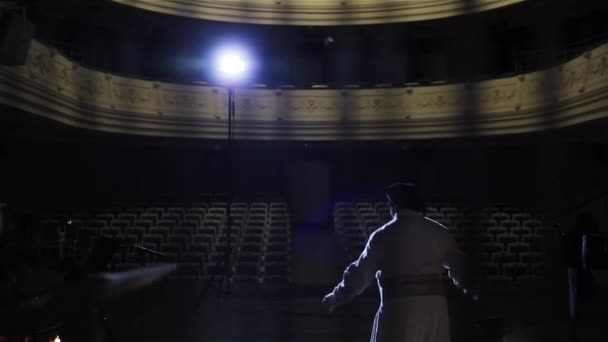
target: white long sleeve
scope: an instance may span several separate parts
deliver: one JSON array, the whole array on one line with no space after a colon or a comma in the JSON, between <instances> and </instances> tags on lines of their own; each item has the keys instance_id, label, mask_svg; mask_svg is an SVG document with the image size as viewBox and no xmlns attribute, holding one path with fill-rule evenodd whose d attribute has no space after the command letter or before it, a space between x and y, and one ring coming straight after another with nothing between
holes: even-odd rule
<instances>
[{"instance_id":1,"label":"white long sleeve","mask_svg":"<svg viewBox=\"0 0 608 342\"><path fill-rule=\"evenodd\" d=\"M444 243L445 253L443 264L443 267L448 270L448 275L455 285L461 289L466 293L472 290L472 279L465 256L459 249L456 242L452 236L447 235Z\"/></svg>"},{"instance_id":2,"label":"white long sleeve","mask_svg":"<svg viewBox=\"0 0 608 342\"><path fill-rule=\"evenodd\" d=\"M363 292L375 278L375 276L380 267L382 255L382 250L377 245L376 231L370 237L364 249L359 258L348 266L344 272L342 281L334 288L333 293L336 298L336 304L339 305L344 303Z\"/></svg>"}]
</instances>

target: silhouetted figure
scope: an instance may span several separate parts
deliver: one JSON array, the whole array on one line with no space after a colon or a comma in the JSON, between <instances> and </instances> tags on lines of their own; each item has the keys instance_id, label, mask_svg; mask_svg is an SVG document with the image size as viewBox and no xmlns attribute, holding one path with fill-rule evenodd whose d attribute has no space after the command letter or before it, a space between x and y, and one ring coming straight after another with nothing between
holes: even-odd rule
<instances>
[{"instance_id":1,"label":"silhouetted figure","mask_svg":"<svg viewBox=\"0 0 608 342\"><path fill-rule=\"evenodd\" d=\"M393 219L372 233L361 256L346 268L342 281L323 300L329 311L362 293L375 278L379 286L381 302L374 321L371 337L371 342L450 342L450 329L447 304L441 278L443 268L448 269L450 278L466 293L471 291L471 283L467 274L464 255L458 249L455 241L444 226L423 216L423 201L412 184L398 183L388 187L387 195Z\"/></svg>"},{"instance_id":2,"label":"silhouetted figure","mask_svg":"<svg viewBox=\"0 0 608 342\"><path fill-rule=\"evenodd\" d=\"M589 247L590 235L598 232L598 228L597 223L592 213L588 212L583 212L577 215L575 226L565 236L568 270L568 280L569 316L571 321L570 340L575 342L577 339L576 322L578 318L578 300L582 297L590 297L594 295L596 288L595 280L590 266L589 253Z\"/></svg>"}]
</instances>

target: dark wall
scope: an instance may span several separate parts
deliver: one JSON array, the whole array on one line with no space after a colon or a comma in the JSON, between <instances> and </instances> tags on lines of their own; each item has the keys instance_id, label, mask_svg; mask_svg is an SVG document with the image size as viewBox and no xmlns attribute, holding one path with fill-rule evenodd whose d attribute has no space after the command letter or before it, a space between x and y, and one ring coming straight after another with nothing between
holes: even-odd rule
<instances>
[{"instance_id":1,"label":"dark wall","mask_svg":"<svg viewBox=\"0 0 608 342\"><path fill-rule=\"evenodd\" d=\"M310 196L311 207L325 205L329 202L351 197L384 199L383 188L394 181L412 181L419 184L427 200L440 199L478 204L499 202L557 210L572 207L608 189L607 181L608 161L606 143L528 143L503 145L476 142L472 143L452 142L408 146L398 143L287 144L283 143L237 143L230 166L225 147L218 143L170 141L150 143L144 138L128 142L107 143L83 138L70 141L57 141L4 139L0 147L0 196L0 200L42 207L53 205L74 205L130 201L201 201L201 194L225 194L232 189L237 198L293 198L293 183L303 183L308 192L319 192L318 196ZM318 175L300 170L300 163L319 162L328 172Z\"/></svg>"}]
</instances>

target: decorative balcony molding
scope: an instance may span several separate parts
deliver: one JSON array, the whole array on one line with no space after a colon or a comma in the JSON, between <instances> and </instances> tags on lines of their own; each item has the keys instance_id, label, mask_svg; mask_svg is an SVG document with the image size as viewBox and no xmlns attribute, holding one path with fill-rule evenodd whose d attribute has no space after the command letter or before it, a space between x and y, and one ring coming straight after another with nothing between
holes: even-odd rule
<instances>
[{"instance_id":1,"label":"decorative balcony molding","mask_svg":"<svg viewBox=\"0 0 608 342\"><path fill-rule=\"evenodd\" d=\"M301 89L241 88L236 90L236 111L235 138L250 140L385 140L449 138L476 135L495 135L531 132L573 125L608 116L608 43L595 49L556 68L522 75L485 81L473 84L445 84L425 86L405 86L401 88ZM33 41L25 66L0 68L0 103L72 126L100 131L136 135L225 139L227 127L227 90L221 87L175 84L122 77L84 68L39 42Z\"/></svg>"},{"instance_id":2,"label":"decorative balcony molding","mask_svg":"<svg viewBox=\"0 0 608 342\"><path fill-rule=\"evenodd\" d=\"M247 1L237 0L189 0L183 1L161 0L112 0L118 3L146 10L172 15L210 20L242 23L311 26L375 24L418 21L450 17L489 10L525 1L525 0L398 0L387 1L367 0L254 0Z\"/></svg>"}]
</instances>

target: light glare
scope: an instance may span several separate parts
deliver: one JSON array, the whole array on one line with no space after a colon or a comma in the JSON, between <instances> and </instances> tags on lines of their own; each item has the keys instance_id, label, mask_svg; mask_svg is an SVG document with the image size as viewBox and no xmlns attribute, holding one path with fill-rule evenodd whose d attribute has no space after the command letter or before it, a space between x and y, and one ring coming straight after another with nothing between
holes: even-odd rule
<instances>
[{"instance_id":1,"label":"light glare","mask_svg":"<svg viewBox=\"0 0 608 342\"><path fill-rule=\"evenodd\" d=\"M220 61L220 71L228 76L236 76L240 75L244 73L246 69L246 63L242 56L234 55L224 55Z\"/></svg>"},{"instance_id":2,"label":"light glare","mask_svg":"<svg viewBox=\"0 0 608 342\"><path fill-rule=\"evenodd\" d=\"M247 78L251 65L251 61L249 55L244 47L238 46L224 46L217 49L214 55L214 68L216 77L220 82L227 83L238 83L243 81Z\"/></svg>"}]
</instances>

